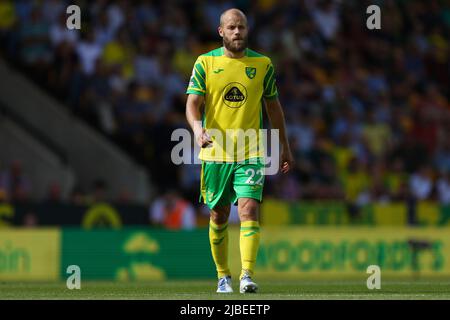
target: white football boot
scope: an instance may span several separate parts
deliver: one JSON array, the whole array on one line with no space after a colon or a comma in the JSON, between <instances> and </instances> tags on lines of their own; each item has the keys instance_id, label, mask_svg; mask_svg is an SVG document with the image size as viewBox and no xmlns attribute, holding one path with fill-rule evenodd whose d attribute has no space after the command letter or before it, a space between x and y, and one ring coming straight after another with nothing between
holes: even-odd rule
<instances>
[{"instance_id":1,"label":"white football boot","mask_svg":"<svg viewBox=\"0 0 450 320\"><path fill-rule=\"evenodd\" d=\"M240 293L256 293L258 289L258 285L254 282L252 280L249 274L247 273L246 272L242 278L241 277L240 284Z\"/></svg>"},{"instance_id":2,"label":"white football boot","mask_svg":"<svg viewBox=\"0 0 450 320\"><path fill-rule=\"evenodd\" d=\"M233 293L233 290L231 284L231 277L229 276L224 276L218 280L218 288L216 292L219 293Z\"/></svg>"}]
</instances>

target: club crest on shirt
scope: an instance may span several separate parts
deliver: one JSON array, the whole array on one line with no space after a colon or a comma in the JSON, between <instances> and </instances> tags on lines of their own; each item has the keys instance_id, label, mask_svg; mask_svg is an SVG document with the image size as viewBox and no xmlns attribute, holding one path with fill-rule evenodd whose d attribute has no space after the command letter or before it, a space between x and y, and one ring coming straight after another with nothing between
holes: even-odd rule
<instances>
[{"instance_id":1,"label":"club crest on shirt","mask_svg":"<svg viewBox=\"0 0 450 320\"><path fill-rule=\"evenodd\" d=\"M250 79L253 79L255 77L256 73L256 68L252 67L247 67L245 68L246 74Z\"/></svg>"}]
</instances>

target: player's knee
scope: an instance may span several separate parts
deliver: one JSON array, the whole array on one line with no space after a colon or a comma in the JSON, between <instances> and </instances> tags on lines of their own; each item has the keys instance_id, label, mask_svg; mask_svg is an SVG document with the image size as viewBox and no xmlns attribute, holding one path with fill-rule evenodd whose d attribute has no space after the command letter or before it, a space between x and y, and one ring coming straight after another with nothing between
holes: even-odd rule
<instances>
[{"instance_id":1,"label":"player's knee","mask_svg":"<svg viewBox=\"0 0 450 320\"><path fill-rule=\"evenodd\" d=\"M210 215L211 219L214 223L219 225L222 224L226 223L228 220L229 211L228 213L226 210L227 209L214 208L216 209L211 210Z\"/></svg>"},{"instance_id":2,"label":"player's knee","mask_svg":"<svg viewBox=\"0 0 450 320\"><path fill-rule=\"evenodd\" d=\"M258 214L259 204L256 200L252 199L243 199L239 204L239 209L238 207L240 219L242 221L257 221L258 219Z\"/></svg>"}]
</instances>

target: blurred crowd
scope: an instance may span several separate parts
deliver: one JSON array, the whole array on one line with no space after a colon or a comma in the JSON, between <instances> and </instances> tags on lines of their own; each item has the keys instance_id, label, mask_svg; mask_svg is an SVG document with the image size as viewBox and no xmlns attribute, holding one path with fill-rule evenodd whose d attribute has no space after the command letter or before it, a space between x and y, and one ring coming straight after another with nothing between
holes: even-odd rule
<instances>
[{"instance_id":1,"label":"blurred crowd","mask_svg":"<svg viewBox=\"0 0 450 320\"><path fill-rule=\"evenodd\" d=\"M36 201L36 197L32 196L36 188L33 184L26 166L17 158L10 162L0 162L0 203L24 203ZM109 187L105 181L101 179L95 179L87 190L82 190L79 186L75 186L66 200L64 196L61 185L57 181L50 182L46 189L45 196L41 199L41 203L54 204L69 203L75 205L90 205L94 203L101 202L110 201L107 196L108 188ZM114 203L125 204L131 203L128 194L121 194L118 199L114 199Z\"/></svg>"},{"instance_id":2,"label":"blurred crowd","mask_svg":"<svg viewBox=\"0 0 450 320\"><path fill-rule=\"evenodd\" d=\"M185 91L196 56L222 45L217 30L220 13L229 8L238 7L248 15L250 31L249 42L252 49L271 57L275 67L279 96L286 114L290 142L297 163L291 175L267 176L265 196L288 200L340 199L359 205L375 201L418 200L433 200L448 204L450 199L450 2L443 0L356 1L310 0L249 0L119 1L0 0L0 35L2 55L63 102L73 112L120 146L148 169L154 183L162 194L175 187L192 203L197 199L199 188L199 166L174 166L170 160L172 130L187 126L185 118ZM68 30L66 26L66 7L73 3L79 4L82 13L81 30ZM381 30L368 30L366 26L366 7L375 3L381 7Z\"/></svg>"},{"instance_id":3,"label":"blurred crowd","mask_svg":"<svg viewBox=\"0 0 450 320\"><path fill-rule=\"evenodd\" d=\"M12 201L13 202L22 202L27 201L30 197L30 193L32 192L32 188L30 180L25 172L24 174L22 163L17 160L10 162L9 167L0 162L0 203Z\"/></svg>"}]
</instances>

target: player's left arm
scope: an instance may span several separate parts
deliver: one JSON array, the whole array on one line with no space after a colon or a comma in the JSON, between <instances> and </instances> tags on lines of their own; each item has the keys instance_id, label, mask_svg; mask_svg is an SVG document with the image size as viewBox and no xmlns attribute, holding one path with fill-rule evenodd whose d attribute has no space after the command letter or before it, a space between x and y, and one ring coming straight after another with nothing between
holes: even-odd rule
<instances>
[{"instance_id":1,"label":"player's left arm","mask_svg":"<svg viewBox=\"0 0 450 320\"><path fill-rule=\"evenodd\" d=\"M279 137L280 143L282 147L280 163L281 171L286 174L294 165L294 159L291 152L287 136L284 113L281 105L279 101L278 97L269 99L265 98L264 100L268 117L271 124L272 128L279 130Z\"/></svg>"}]
</instances>

